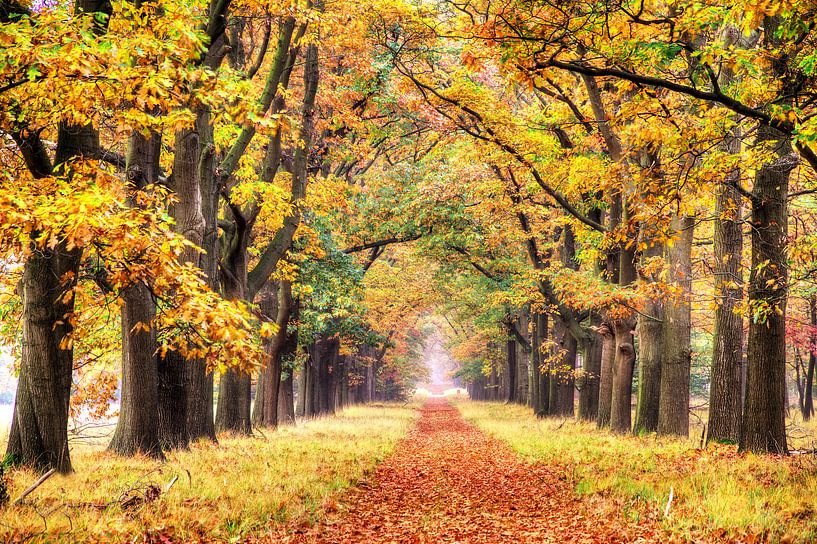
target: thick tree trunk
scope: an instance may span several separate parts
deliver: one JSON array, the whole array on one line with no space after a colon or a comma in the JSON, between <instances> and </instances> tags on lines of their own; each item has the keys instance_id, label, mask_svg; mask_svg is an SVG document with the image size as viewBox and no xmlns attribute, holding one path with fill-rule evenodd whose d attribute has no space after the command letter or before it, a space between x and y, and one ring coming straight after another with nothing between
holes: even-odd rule
<instances>
[{"instance_id":1,"label":"thick tree trunk","mask_svg":"<svg viewBox=\"0 0 817 544\"><path fill-rule=\"evenodd\" d=\"M601 363L602 353L602 342L598 335L591 334L586 339L584 344L582 385L579 393L578 418L589 421L596 420L599 408ZM598 328L601 324L598 316L591 316L592 328Z\"/></svg>"},{"instance_id":2,"label":"thick tree trunk","mask_svg":"<svg viewBox=\"0 0 817 544\"><path fill-rule=\"evenodd\" d=\"M185 361L178 353L168 352L165 357L159 357L158 368L159 393L158 398L159 428L160 441L164 449L187 449L190 437L188 409L192 403L188 397L191 393L191 385L198 376L199 366L203 370L204 363L200 361ZM183 235L196 246L201 246L205 227L198 171L200 155L198 134L195 130L183 129L176 132L172 182L172 187L177 199L172 206L171 213L175 221L174 230ZM180 262L200 266L199 253L193 248L188 248L180 257Z\"/></svg>"},{"instance_id":3,"label":"thick tree trunk","mask_svg":"<svg viewBox=\"0 0 817 544\"><path fill-rule=\"evenodd\" d=\"M547 406L542 404L542 393L541 388L542 382L540 378L542 356L541 355L541 326L539 314L532 313L531 317L533 324L531 338L531 364L532 368L531 377L531 406L536 417L542 417L547 412Z\"/></svg>"},{"instance_id":4,"label":"thick tree trunk","mask_svg":"<svg viewBox=\"0 0 817 544\"><path fill-rule=\"evenodd\" d=\"M758 130L758 142L771 142L777 145L778 159L766 164L757 171L752 194L752 266L749 283L749 309L753 314L749 324L747 359L748 363L746 397L739 446L741 451L788 453L785 427L786 405L785 379L786 367L785 318L786 313L788 272L786 252L788 183L791 171L798 163L788 140L774 129L761 126Z\"/></svg>"},{"instance_id":5,"label":"thick tree trunk","mask_svg":"<svg viewBox=\"0 0 817 544\"><path fill-rule=\"evenodd\" d=\"M599 328L599 333L601 337L601 364L599 386L599 401L597 423L599 428L605 428L610 426L613 383L613 370L615 359L615 340L612 325L604 322Z\"/></svg>"},{"instance_id":6,"label":"thick tree trunk","mask_svg":"<svg viewBox=\"0 0 817 544\"><path fill-rule=\"evenodd\" d=\"M288 425L293 425L296 421L295 416L294 393L294 378L295 368L298 346L298 333L294 326L290 325L287 329L287 333L285 341L281 351L281 356L282 368L285 373L285 377L281 380L280 385L278 412L279 424ZM290 322L297 322L299 318L299 304L298 300L293 300Z\"/></svg>"},{"instance_id":7,"label":"thick tree trunk","mask_svg":"<svg viewBox=\"0 0 817 544\"><path fill-rule=\"evenodd\" d=\"M317 378L316 382L319 383L318 396L318 413L322 415L335 413L336 370L336 366L338 362L338 352L339 344L336 338L327 338L323 337L318 341L316 352L317 356Z\"/></svg>"},{"instance_id":8,"label":"thick tree trunk","mask_svg":"<svg viewBox=\"0 0 817 544\"><path fill-rule=\"evenodd\" d=\"M517 389L516 402L525 405L530 405L530 386L529 375L530 365L529 360L530 352L527 347L521 342L517 342ZM530 342L530 337L528 323L528 312L523 311L518 318L517 323L518 330L527 341Z\"/></svg>"},{"instance_id":9,"label":"thick tree trunk","mask_svg":"<svg viewBox=\"0 0 817 544\"><path fill-rule=\"evenodd\" d=\"M222 375L219 385L219 394L217 402L215 427L217 432L228 432L247 435L252 434L251 415L251 397L252 379L249 373L229 369ZM235 215L234 230L225 242L227 248L221 264L221 280L225 297L231 300L247 300L247 247L249 243L249 232L251 228L241 217Z\"/></svg>"},{"instance_id":10,"label":"thick tree trunk","mask_svg":"<svg viewBox=\"0 0 817 544\"><path fill-rule=\"evenodd\" d=\"M634 323L631 319L623 319L615 322L615 358L613 366L611 412L610 427L613 432L620 433L629 433L631 429L632 397L632 384L635 354L632 339L632 330Z\"/></svg>"},{"instance_id":11,"label":"thick tree trunk","mask_svg":"<svg viewBox=\"0 0 817 544\"><path fill-rule=\"evenodd\" d=\"M540 395L539 406L536 413L539 418L548 415L549 411L550 380L551 378L547 363L544 361L545 357L545 353L542 349L543 345L548 339L548 334L549 326L547 314L537 314L537 322L536 326L538 341L536 348L539 354L539 366L537 371L539 394Z\"/></svg>"},{"instance_id":12,"label":"thick tree trunk","mask_svg":"<svg viewBox=\"0 0 817 544\"><path fill-rule=\"evenodd\" d=\"M45 471L53 468L64 474L71 472L67 430L73 367L73 348L70 339L73 327L66 316L74 312L74 299L64 295L75 286L82 254L81 248L67 249L66 243L60 242L53 248L35 248L25 264L20 294L23 306L22 343L19 377L6 457L13 462ZM59 123L54 169L38 133L24 130L12 134L33 177L38 179L54 174L64 174L60 166L76 157L98 157L99 137L93 125L75 126ZM93 32L98 35L105 34L112 9L110 2L95 0L76 0L74 7L76 13L94 17Z\"/></svg>"},{"instance_id":13,"label":"thick tree trunk","mask_svg":"<svg viewBox=\"0 0 817 544\"><path fill-rule=\"evenodd\" d=\"M304 418L311 418L317 415L319 411L317 366L318 364L316 353L317 349L317 342L313 341L307 348L307 352L308 356L304 359L300 388L298 415Z\"/></svg>"},{"instance_id":14,"label":"thick tree trunk","mask_svg":"<svg viewBox=\"0 0 817 544\"><path fill-rule=\"evenodd\" d=\"M115 431L108 449L121 455L130 456L140 454L161 458L163 457L158 428L158 381L155 333L149 325L155 314L155 305L149 290L144 285L138 284L127 289L122 295L123 300L122 315L123 361L120 413Z\"/></svg>"},{"instance_id":15,"label":"thick tree trunk","mask_svg":"<svg viewBox=\"0 0 817 544\"><path fill-rule=\"evenodd\" d=\"M185 449L189 448L189 439L187 423L187 393L186 386L187 362L178 352L168 351L164 357L158 356L158 431L161 447L166 450Z\"/></svg>"},{"instance_id":16,"label":"thick tree trunk","mask_svg":"<svg viewBox=\"0 0 817 544\"><path fill-rule=\"evenodd\" d=\"M292 310L291 282L283 281L275 288L271 288L263 295L259 305L267 320L274 320L279 329L274 336L266 341L266 348L269 360L265 369L259 374L253 418L254 424L274 428L278 426L278 404L282 367L281 351L287 338L287 330Z\"/></svg>"},{"instance_id":17,"label":"thick tree trunk","mask_svg":"<svg viewBox=\"0 0 817 544\"><path fill-rule=\"evenodd\" d=\"M741 196L731 185L740 181L740 170L736 169L727 175L725 182L719 186L717 195L714 230L714 266L715 294L718 299L714 320L712 365L710 377L710 400L707 441L737 443L739 439L742 402L743 319L737 312L743 297L743 279L741 269L743 242L741 211ZM731 149L739 152L739 143Z\"/></svg>"},{"instance_id":18,"label":"thick tree trunk","mask_svg":"<svg viewBox=\"0 0 817 544\"><path fill-rule=\"evenodd\" d=\"M123 294L122 319L123 351L122 356L122 384L120 400L120 415L109 449L121 455L134 455L140 453L162 458L162 450L159 434L159 423L158 390L159 384L156 335L152 322L155 316L155 302L149 288L143 284L136 284L127 288ZM159 180L159 158L161 142L160 136L156 132L147 137L140 132L134 132L129 139L126 169L128 179L137 191Z\"/></svg>"},{"instance_id":19,"label":"thick tree trunk","mask_svg":"<svg viewBox=\"0 0 817 544\"><path fill-rule=\"evenodd\" d=\"M73 298L65 303L64 293L73 288L73 281L63 284L59 279L67 273L77 271L80 254L77 250L67 251L61 243L56 249L37 250L29 257L20 286L23 306L22 343L21 364L11 428L6 456L14 463L29 466L41 471L53 468L65 474L71 471L67 431L73 357L72 347L67 342L72 329L64 316L73 311Z\"/></svg>"},{"instance_id":20,"label":"thick tree trunk","mask_svg":"<svg viewBox=\"0 0 817 544\"><path fill-rule=\"evenodd\" d=\"M663 346L658 433L677 435L687 437L689 433L689 412L691 349L691 326L692 252L694 221L692 217L677 217L673 219L673 228L678 234L678 239L667 249L669 276L682 295L666 306L663 327Z\"/></svg>"},{"instance_id":21,"label":"thick tree trunk","mask_svg":"<svg viewBox=\"0 0 817 544\"><path fill-rule=\"evenodd\" d=\"M632 384L635 355L633 337L632 333L635 323L632 318L623 318L615 321L614 326L616 352L613 370L613 380L611 410L611 431L618 433L627 433L631 432L632 406ZM621 248L619 266L619 283L622 287L632 284L636 277L634 245Z\"/></svg>"},{"instance_id":22,"label":"thick tree trunk","mask_svg":"<svg viewBox=\"0 0 817 544\"><path fill-rule=\"evenodd\" d=\"M549 409L549 415L566 416L574 415L575 367L577 352L577 342L564 323L557 321L558 325L554 330L558 344L557 362L553 367L550 378Z\"/></svg>"},{"instance_id":23,"label":"thick tree trunk","mask_svg":"<svg viewBox=\"0 0 817 544\"><path fill-rule=\"evenodd\" d=\"M199 259L199 265L204 274L210 289L219 290L218 265L219 257L217 220L219 210L218 203L219 197L218 186L214 178L214 151L215 147L209 109L203 106L197 114L196 125L196 133L198 137L198 149L185 151L185 157L193 157L197 166L196 172L201 205L201 214L204 224L201 241L202 254ZM203 440L216 441L214 410L214 374L208 371L204 361L193 360L187 362L185 370L185 384L187 403L187 431L190 440ZM191 136L182 139L183 146L196 145L195 140ZM186 234L193 236L195 227L186 230ZM174 179L174 183L182 183L182 180ZM194 196L192 187L189 193ZM180 150L176 148L177 156Z\"/></svg>"},{"instance_id":24,"label":"thick tree trunk","mask_svg":"<svg viewBox=\"0 0 817 544\"><path fill-rule=\"evenodd\" d=\"M646 432L655 432L658 427L662 363L662 327L664 320L664 305L662 301L656 300L648 300L638 321L637 328L639 343L638 363L639 367L636 413L633 429L633 433L637 435ZM663 256L664 245L653 241L651 247L643 253L643 258L649 258ZM642 274L641 281L650 282L656 281L655 277L644 277Z\"/></svg>"},{"instance_id":25,"label":"thick tree trunk","mask_svg":"<svg viewBox=\"0 0 817 544\"><path fill-rule=\"evenodd\" d=\"M239 434L248 435L252 433L250 408L251 402L251 377L247 374L230 369L223 374L219 382L219 391L216 414L216 432L229 432Z\"/></svg>"}]
</instances>

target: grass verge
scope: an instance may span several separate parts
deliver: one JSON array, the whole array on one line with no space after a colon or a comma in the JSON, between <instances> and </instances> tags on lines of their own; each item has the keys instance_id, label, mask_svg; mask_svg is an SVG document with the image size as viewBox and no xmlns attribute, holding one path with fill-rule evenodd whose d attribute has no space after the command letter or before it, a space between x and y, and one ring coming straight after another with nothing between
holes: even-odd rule
<instances>
[{"instance_id":1,"label":"grass verge","mask_svg":"<svg viewBox=\"0 0 817 544\"><path fill-rule=\"evenodd\" d=\"M180 541L235 542L272 524L290 521L312 523L320 516L324 504L332 503L332 497L372 471L378 462L388 455L416 418L415 407L383 404L351 407L336 416L307 422L249 438L222 437L219 444L197 443L187 452L171 452L164 463L144 458L125 459L100 450L100 446L75 446L71 452L75 471L71 476L54 476L33 492L22 505L0 510L0 542L20 540L39 542L94 542L159 541L165 536ZM18 470L9 473L10 494L13 500L37 478L33 472ZM175 476L179 478L166 493L163 489ZM150 496L160 490L159 498Z\"/></svg>"},{"instance_id":2,"label":"grass verge","mask_svg":"<svg viewBox=\"0 0 817 544\"><path fill-rule=\"evenodd\" d=\"M661 438L651 435L642 437L620 436L596 429L595 424L560 418L538 420L525 406L458 401L457 405L464 418L489 434L509 444L515 451L532 461L562 465L570 476L567 480L577 494L605 502L607 507L627 517L647 517L658 520L670 539L684 541L722 541L802 543L817 542L817 456L799 455L785 458L737 453L735 446L713 445L704 450L698 449L698 441ZM674 495L668 517L664 515L671 489Z\"/></svg>"}]
</instances>

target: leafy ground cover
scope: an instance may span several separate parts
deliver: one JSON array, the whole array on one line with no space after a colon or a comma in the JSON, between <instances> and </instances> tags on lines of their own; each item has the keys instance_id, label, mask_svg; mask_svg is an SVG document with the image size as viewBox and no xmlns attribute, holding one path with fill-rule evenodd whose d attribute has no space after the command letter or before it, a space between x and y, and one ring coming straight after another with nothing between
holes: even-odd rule
<instances>
[{"instance_id":1,"label":"leafy ground cover","mask_svg":"<svg viewBox=\"0 0 817 544\"><path fill-rule=\"evenodd\" d=\"M387 460L366 480L343 496L322 522L314 526L282 527L258 542L266 543L390 543L395 542L485 544L530 542L543 543L580 543L661 542L653 522L611 516L598 508L594 501L575 495L561 464L528 463L507 446L466 422L446 400L431 398L424 406L418 423Z\"/></svg>"},{"instance_id":2,"label":"leafy ground cover","mask_svg":"<svg viewBox=\"0 0 817 544\"><path fill-rule=\"evenodd\" d=\"M715 445L700 450L698 437L687 440L623 436L598 431L595 424L560 418L537 419L526 406L460 401L456 405L465 419L490 435L510 445L513 450L530 461L562 466L570 472L569 481L577 496L596 499L607 504L603 508L635 521L657 523L666 535L683 541L776 542L817 542L817 458L810 454L794 455L786 458L737 453L735 446ZM812 434L805 432L800 441L806 446Z\"/></svg>"},{"instance_id":3,"label":"leafy ground cover","mask_svg":"<svg viewBox=\"0 0 817 544\"><path fill-rule=\"evenodd\" d=\"M390 453L416 419L416 406L384 404L350 407L339 414L247 438L222 437L219 445L196 443L190 451L169 453L166 463L144 458L125 459L105 452L102 445L75 446L72 452L75 473L69 476L53 476L31 494L23 504L5 509L0 515L0 542L19 541L33 542L143 542L238 541L273 524L294 520L300 523L314 522L335 496L367 474ZM32 471L9 472L10 494L13 500L37 478ZM164 490L176 478L172 486Z\"/></svg>"}]
</instances>

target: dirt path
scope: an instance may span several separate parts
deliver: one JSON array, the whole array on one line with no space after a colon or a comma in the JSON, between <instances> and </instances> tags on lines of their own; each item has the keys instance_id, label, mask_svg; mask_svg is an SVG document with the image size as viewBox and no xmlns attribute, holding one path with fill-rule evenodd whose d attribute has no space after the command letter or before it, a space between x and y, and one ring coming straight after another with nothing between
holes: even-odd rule
<instances>
[{"instance_id":1,"label":"dirt path","mask_svg":"<svg viewBox=\"0 0 817 544\"><path fill-rule=\"evenodd\" d=\"M369 482L363 482L344 496L337 510L316 527L274 537L275 542L326 543L558 543L659 542L651 529L596 517L587 504L575 498L572 488L558 469L544 465L534 465L524 462L505 445L464 421L457 410L441 399L431 399L423 408L416 426L398 446L393 455L380 465Z\"/></svg>"}]
</instances>

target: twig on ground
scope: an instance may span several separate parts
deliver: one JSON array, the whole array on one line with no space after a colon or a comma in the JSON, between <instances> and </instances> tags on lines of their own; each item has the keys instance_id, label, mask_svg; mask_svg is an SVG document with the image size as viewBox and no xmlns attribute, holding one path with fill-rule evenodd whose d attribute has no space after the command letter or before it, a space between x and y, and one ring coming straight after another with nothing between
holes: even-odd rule
<instances>
[{"instance_id":1,"label":"twig on ground","mask_svg":"<svg viewBox=\"0 0 817 544\"><path fill-rule=\"evenodd\" d=\"M51 469L40 477L37 481L24 491L12 504L13 507L21 503L25 498L27 496L43 483L55 473L56 473L56 469Z\"/></svg>"},{"instance_id":2,"label":"twig on ground","mask_svg":"<svg viewBox=\"0 0 817 544\"><path fill-rule=\"evenodd\" d=\"M671 486L668 500L666 506L664 510L664 518L668 517L673 499L674 497L674 488Z\"/></svg>"},{"instance_id":3,"label":"twig on ground","mask_svg":"<svg viewBox=\"0 0 817 544\"><path fill-rule=\"evenodd\" d=\"M163 491L163 493L167 493L176 482L179 478L179 476L178 475L174 475L174 476L171 480L165 487Z\"/></svg>"}]
</instances>

